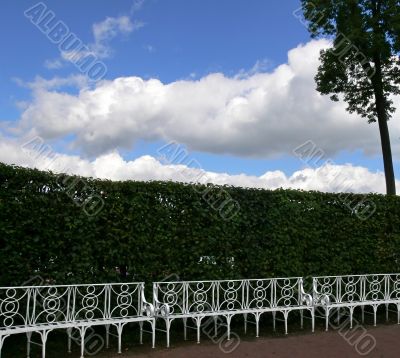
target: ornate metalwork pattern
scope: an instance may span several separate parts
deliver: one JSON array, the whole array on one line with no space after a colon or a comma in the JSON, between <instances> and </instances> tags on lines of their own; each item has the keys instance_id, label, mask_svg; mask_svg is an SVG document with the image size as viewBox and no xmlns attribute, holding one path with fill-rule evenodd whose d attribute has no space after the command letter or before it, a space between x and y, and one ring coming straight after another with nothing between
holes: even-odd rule
<instances>
[{"instance_id":1,"label":"ornate metalwork pattern","mask_svg":"<svg viewBox=\"0 0 400 358\"><path fill-rule=\"evenodd\" d=\"M246 309L247 297L247 281L243 280L230 280L226 281L217 281L215 284L216 288L217 300L216 309L219 311L234 311Z\"/></svg>"},{"instance_id":2,"label":"ornate metalwork pattern","mask_svg":"<svg viewBox=\"0 0 400 358\"><path fill-rule=\"evenodd\" d=\"M141 338L143 333L142 324L145 320L152 325L153 347L155 340L155 329L154 308L152 304L146 302L144 295L144 283L128 283L122 284L65 285L12 287L0 288L0 355L5 338L11 334L20 333L27 333L28 341L27 347L29 356L31 338L32 332L40 333L42 344L42 357L44 358L47 338L49 332L57 328L69 329L74 328L79 330L81 341L81 357L84 353L85 334L88 327L96 325L107 325L107 343L108 339L109 325L116 325L118 336L118 352L121 353L121 338L123 327L129 322L141 322Z\"/></svg>"},{"instance_id":3,"label":"ornate metalwork pattern","mask_svg":"<svg viewBox=\"0 0 400 358\"><path fill-rule=\"evenodd\" d=\"M274 304L277 308L282 306L285 307L302 306L302 301L301 278L280 278L278 279L274 279L275 293L275 299Z\"/></svg>"},{"instance_id":4,"label":"ornate metalwork pattern","mask_svg":"<svg viewBox=\"0 0 400 358\"><path fill-rule=\"evenodd\" d=\"M363 294L363 284L365 276L342 276L337 278L339 286L339 290L337 292L337 296L338 302L355 302L362 300Z\"/></svg>"},{"instance_id":5,"label":"ornate metalwork pattern","mask_svg":"<svg viewBox=\"0 0 400 358\"><path fill-rule=\"evenodd\" d=\"M366 301L383 301L392 294L388 291L391 283L393 288L396 284L396 278L400 278L400 275L393 275L377 274L375 275L357 275L333 276L315 277L313 280L313 290L314 300L319 303L322 299L329 302L331 304L339 304L354 303ZM400 284L398 284L398 288L400 289Z\"/></svg>"},{"instance_id":6,"label":"ornate metalwork pattern","mask_svg":"<svg viewBox=\"0 0 400 358\"><path fill-rule=\"evenodd\" d=\"M400 303L400 274L388 274L390 275L386 275L386 282L387 288L386 295L386 299L390 302L394 301Z\"/></svg>"},{"instance_id":7,"label":"ornate metalwork pattern","mask_svg":"<svg viewBox=\"0 0 400 358\"><path fill-rule=\"evenodd\" d=\"M197 339L200 340L200 327L202 319L207 316L213 316L215 321L218 316L225 317L229 340L230 334L230 323L233 315L242 314L245 318L245 327L247 323L247 315L253 315L255 320L257 337L259 331L258 327L260 315L267 312L273 312L273 319L275 323L275 313L280 312L284 314L285 328L287 333L287 321L289 313L294 310L307 310L311 312L312 324L314 330L314 309L312 303L312 297L304 292L302 278L297 277L293 278L237 280L166 282L159 282L153 283L153 296L156 315L165 321L167 337L167 346L169 346L169 334L171 322L178 317L184 320L184 333L186 337L187 318L195 320L197 331Z\"/></svg>"},{"instance_id":8,"label":"ornate metalwork pattern","mask_svg":"<svg viewBox=\"0 0 400 358\"><path fill-rule=\"evenodd\" d=\"M142 306L142 293L144 289L144 285L119 284L117 285L109 285L110 318L123 318L135 316L139 316L144 312L141 312Z\"/></svg>"},{"instance_id":9,"label":"ornate metalwork pattern","mask_svg":"<svg viewBox=\"0 0 400 358\"><path fill-rule=\"evenodd\" d=\"M327 300L330 302L339 302L338 295L339 290L338 289L338 281L337 276L327 276L325 277L317 277L313 279L313 294L314 302L320 302L322 299Z\"/></svg>"},{"instance_id":10,"label":"ornate metalwork pattern","mask_svg":"<svg viewBox=\"0 0 400 358\"><path fill-rule=\"evenodd\" d=\"M76 286L73 291L74 299L74 309L72 313L73 319L75 321L80 321L100 319L104 319L110 317L109 308L106 301L110 287L109 285L85 285L81 286Z\"/></svg>"},{"instance_id":11,"label":"ornate metalwork pattern","mask_svg":"<svg viewBox=\"0 0 400 358\"><path fill-rule=\"evenodd\" d=\"M274 291L275 281L272 279L262 279L258 280L247 280L248 290L248 296L247 305L248 309L252 309L261 310L271 308L273 304L274 298Z\"/></svg>"},{"instance_id":12,"label":"ornate metalwork pattern","mask_svg":"<svg viewBox=\"0 0 400 358\"><path fill-rule=\"evenodd\" d=\"M372 275L359 275L331 276L313 277L313 297L314 305L318 307L322 307L325 311L326 330L328 329L329 321L329 314L332 309L348 308L350 315L350 326L352 326L353 314L355 307L361 307L362 311L362 320L364 320L364 307L369 306L373 308L374 322L376 326L376 314L379 305L385 304L386 308L386 316L388 320L389 304L395 304L397 308L398 321L400 324L400 274L376 274Z\"/></svg>"},{"instance_id":13,"label":"ornate metalwork pattern","mask_svg":"<svg viewBox=\"0 0 400 358\"><path fill-rule=\"evenodd\" d=\"M387 279L390 277L387 275L367 275L362 277L363 283L363 301L378 301L385 300L388 293L387 290ZM399 296L400 298L400 293Z\"/></svg>"},{"instance_id":14,"label":"ornate metalwork pattern","mask_svg":"<svg viewBox=\"0 0 400 358\"><path fill-rule=\"evenodd\" d=\"M71 300L71 287L67 286L48 286L46 287L34 287L31 289L33 298L33 310L30 322L32 324L55 323L64 323L71 320L71 308L70 304Z\"/></svg>"},{"instance_id":15,"label":"ornate metalwork pattern","mask_svg":"<svg viewBox=\"0 0 400 358\"><path fill-rule=\"evenodd\" d=\"M185 304L185 313L197 313L201 314L209 312L212 312L216 309L215 304L215 297L217 288L215 284L211 281L203 281L201 282L189 282L185 283L186 289L187 304Z\"/></svg>"},{"instance_id":16,"label":"ornate metalwork pattern","mask_svg":"<svg viewBox=\"0 0 400 358\"><path fill-rule=\"evenodd\" d=\"M255 309L271 309L277 307L294 307L303 305L303 299L305 294L302 289L302 278L297 277L295 278L261 279L243 280L196 281L178 282L160 282L154 283L154 293L155 305L160 308L168 305L169 315L211 313L217 313L223 311L237 311Z\"/></svg>"},{"instance_id":17,"label":"ornate metalwork pattern","mask_svg":"<svg viewBox=\"0 0 400 358\"><path fill-rule=\"evenodd\" d=\"M154 303L155 306L161 303L159 310L162 315L171 314L185 314L187 311L186 306L186 283L180 282L161 282L156 285L153 293L155 302Z\"/></svg>"},{"instance_id":18,"label":"ornate metalwork pattern","mask_svg":"<svg viewBox=\"0 0 400 358\"><path fill-rule=\"evenodd\" d=\"M31 290L26 290L19 288L5 288L0 290L0 331L9 328L24 326L28 324L30 319L29 314L29 306L31 294Z\"/></svg>"}]
</instances>

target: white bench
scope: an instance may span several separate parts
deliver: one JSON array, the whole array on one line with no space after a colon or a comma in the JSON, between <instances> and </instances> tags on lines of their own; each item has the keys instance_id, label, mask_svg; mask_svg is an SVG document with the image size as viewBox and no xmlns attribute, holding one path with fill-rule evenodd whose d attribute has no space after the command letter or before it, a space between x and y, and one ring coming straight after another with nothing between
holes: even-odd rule
<instances>
[{"instance_id":1,"label":"white bench","mask_svg":"<svg viewBox=\"0 0 400 358\"><path fill-rule=\"evenodd\" d=\"M325 312L325 318L326 330L328 330L330 311L337 309L339 318L340 309L344 308L349 310L350 322L350 327L352 327L353 319L353 314L356 307L361 307L362 317L362 321L364 321L364 307L369 306L373 307L374 325L376 325L376 316L378 307L384 304L386 307L386 319L388 320L389 305L394 304L397 309L398 324L400 321L400 274L371 274L369 275L322 276L313 277L313 299L315 307L321 307Z\"/></svg>"},{"instance_id":2,"label":"white bench","mask_svg":"<svg viewBox=\"0 0 400 358\"><path fill-rule=\"evenodd\" d=\"M165 321L167 340L167 346L170 346L170 330L171 322L176 319L182 319L184 324L184 336L186 340L187 319L193 319L196 325L197 335L197 342L200 343L200 329L202 320L206 317L213 317L215 324L215 334L217 333L216 318L220 316L226 318L227 332L227 339L230 340L230 325L233 315L243 314L245 321L245 332L247 327L247 315L254 315L256 330L256 336L259 336L259 320L262 313L271 312L273 316L273 322L275 330L275 316L278 311L283 314L285 325L285 331L287 335L287 320L290 312L299 310L301 314L301 326L303 322L303 310L311 312L312 328L314 332L314 309L311 295L305 293L303 287L303 281L301 277L293 278L277 278L242 280L205 281L187 281L159 282L153 283L153 300L156 318L160 318Z\"/></svg>"},{"instance_id":3,"label":"white bench","mask_svg":"<svg viewBox=\"0 0 400 358\"><path fill-rule=\"evenodd\" d=\"M85 333L89 327L104 325L107 333L106 340L108 345L109 326L116 326L118 338L118 352L121 353L121 337L124 326L130 322L140 322L140 340L142 340L142 328L143 322L150 322L152 329L152 339L154 348L155 330L154 308L152 304L146 302L144 295L144 283L127 283L80 285L30 286L14 287L0 287L0 356L4 341L11 334L26 333L27 337L27 354L29 358L32 333L37 332L41 336L42 357L45 358L47 338L50 332L56 329L68 329L68 350L71 350L71 329L78 329L80 334L81 348L81 357L84 357L85 345Z\"/></svg>"}]
</instances>

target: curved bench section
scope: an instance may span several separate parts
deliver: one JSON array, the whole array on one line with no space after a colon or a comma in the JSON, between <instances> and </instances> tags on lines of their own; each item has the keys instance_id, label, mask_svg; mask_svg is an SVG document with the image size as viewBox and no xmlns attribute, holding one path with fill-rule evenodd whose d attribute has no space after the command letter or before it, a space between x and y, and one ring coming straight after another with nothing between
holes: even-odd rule
<instances>
[{"instance_id":1,"label":"curved bench section","mask_svg":"<svg viewBox=\"0 0 400 358\"><path fill-rule=\"evenodd\" d=\"M78 329L81 345L81 358L85 355L85 334L88 328L101 325L106 327L106 341L108 347L109 327L116 326L118 341L118 352L121 353L121 340L123 328L129 322L140 322L140 337L142 337L142 328L143 322L150 322L152 329L153 348L155 337L155 329L154 308L152 304L147 302L144 295L144 283L140 282L129 283L78 285L31 286L11 287L0 288L0 354L5 339L12 334L27 333L27 354L29 358L32 333L39 333L42 347L42 357L45 358L46 350L46 343L49 333L56 329L66 329L68 333L68 348L71 349L71 329Z\"/></svg>"},{"instance_id":2,"label":"curved bench section","mask_svg":"<svg viewBox=\"0 0 400 358\"><path fill-rule=\"evenodd\" d=\"M364 322L364 313L366 305L373 308L374 324L376 327L376 320L377 310L380 305L386 305L386 320L388 320L389 305L395 305L398 319L398 323L400 323L400 274L372 274L368 275L323 276L313 277L313 297L315 308L321 308L324 312L326 330L328 330L330 313L337 310L337 320L340 320L340 309L349 309L350 327L352 327L353 321L353 314L356 307L360 307L362 314L362 322Z\"/></svg>"},{"instance_id":3,"label":"curved bench section","mask_svg":"<svg viewBox=\"0 0 400 358\"><path fill-rule=\"evenodd\" d=\"M259 322L262 314L272 313L274 331L277 313L282 316L287 334L289 314L294 311L300 311L301 326L303 326L304 312L309 312L314 332L314 321L318 310L322 309L327 331L331 312L337 311L340 320L340 309L349 310L350 328L353 323L353 313L356 307L361 307L363 322L365 307L372 306L375 326L378 306L386 305L386 318L388 318L389 307L394 306L400 324L400 274L373 274L368 275L324 276L313 277L312 295L305 293L302 277L233 280L181 281L157 282L153 283L153 303L146 302L143 282L81 285L28 286L14 287L0 287L0 357L5 339L14 334L24 333L27 337L27 354L29 358L33 333L38 334L42 348L42 358L45 358L48 334L57 329L65 329L68 334L68 350L71 350L72 331L79 334L77 338L81 346L81 358L85 352L85 335L90 327L105 326L107 348L109 343L110 328L115 326L118 340L118 352L121 353L121 339L124 327L131 322L138 322L140 327L140 343L144 332L152 333L152 347L155 345L156 321L162 321L165 325L165 329L157 329L166 332L167 346L170 345L170 324L177 319L182 319L184 328L184 338L186 339L188 327L197 330L197 342L200 342L201 326L208 336L217 336L219 326L226 327L226 337L229 341L231 334L231 319L238 314L244 317L244 329L246 333L248 323L253 323L256 327L256 336L259 337ZM151 330L147 331L142 328L145 321L151 325ZM195 326L188 325L193 321Z\"/></svg>"},{"instance_id":4,"label":"curved bench section","mask_svg":"<svg viewBox=\"0 0 400 358\"><path fill-rule=\"evenodd\" d=\"M184 336L185 340L187 327L197 329L197 342L200 343L200 330L202 322L205 317L213 317L215 325L215 336L217 332L217 318L221 317L225 320L227 328L227 339L230 340L230 325L232 317L239 314L244 315L245 332L247 328L247 321L256 324L256 334L258 338L260 317L263 313L272 312L275 330L275 313L282 313L285 324L285 333L287 333L287 322L289 313L296 310L301 311L301 324L303 320L303 310L311 312L312 326L314 331L314 310L312 297L304 291L302 277L282 278L239 280L156 282L153 285L153 302L155 309L155 316L165 322L165 330L167 338L167 346L170 346L170 327L173 320L182 318L184 326ZM193 319L195 327L187 326L187 319ZM248 315L254 316L254 322L247 319Z\"/></svg>"}]
</instances>

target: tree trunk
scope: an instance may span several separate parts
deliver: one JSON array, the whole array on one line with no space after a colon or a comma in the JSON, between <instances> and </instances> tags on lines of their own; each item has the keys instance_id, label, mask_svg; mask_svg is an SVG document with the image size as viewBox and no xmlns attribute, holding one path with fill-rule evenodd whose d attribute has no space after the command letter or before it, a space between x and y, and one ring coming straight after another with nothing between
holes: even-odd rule
<instances>
[{"instance_id":1,"label":"tree trunk","mask_svg":"<svg viewBox=\"0 0 400 358\"><path fill-rule=\"evenodd\" d=\"M390 139L389 132L388 128L386 110L385 105L386 98L385 100L383 89L382 78L381 63L379 55L376 55L374 59L375 69L375 74L373 80L374 91L375 97L375 103L378 120L381 141L381 145L383 158L384 168L386 183L386 191L388 195L396 195L395 178L394 174Z\"/></svg>"},{"instance_id":2,"label":"tree trunk","mask_svg":"<svg viewBox=\"0 0 400 358\"><path fill-rule=\"evenodd\" d=\"M382 152L384 165L385 176L386 182L386 191L388 195L395 195L396 193L395 179L393 165L392 157L390 140L386 115L383 119L379 118L378 119L379 128L381 141Z\"/></svg>"}]
</instances>

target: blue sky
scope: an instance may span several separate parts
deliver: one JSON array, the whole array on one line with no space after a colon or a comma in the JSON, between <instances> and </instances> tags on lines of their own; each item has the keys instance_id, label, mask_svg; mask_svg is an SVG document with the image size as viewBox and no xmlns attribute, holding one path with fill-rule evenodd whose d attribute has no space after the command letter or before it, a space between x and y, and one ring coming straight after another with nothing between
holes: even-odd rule
<instances>
[{"instance_id":1,"label":"blue sky","mask_svg":"<svg viewBox=\"0 0 400 358\"><path fill-rule=\"evenodd\" d=\"M292 12L300 7L299 1L231 0L146 0L142 1L120 0L71 0L42 2L84 43L90 45L95 44L94 24L103 29L101 44L108 54L97 56L108 67L104 79L114 84L117 78L139 78L145 82L158 79L160 91L169 91L169 84L183 83L191 88L216 73L224 75L212 82L207 92L219 91L219 86L246 87L234 95L228 94L224 103L237 97L242 100L257 87L262 89L264 103L254 102L261 107L255 116L255 132L273 132L272 139L266 135L264 144L261 137L254 141L264 148L259 151L249 135L242 138L238 132L249 126L229 122L229 108L216 109L210 98L199 104L190 91L183 98L198 115L185 119L172 108L164 110L175 118L173 124L165 124L160 113L150 131L146 129L133 131L134 141L124 137L124 128L112 138L109 145L104 144L104 133L99 134L99 143L93 144L84 139L92 129L82 126L53 129L69 121L64 118L50 118L45 123L47 112L39 109L57 107L62 97L75 102L81 91L89 91L94 98L95 88L106 88L100 83L87 85L85 89L68 80L63 84L39 89L38 80L65 79L83 75L78 68L63 58L58 47L24 16L24 12L39 2L4 0L1 5L3 16L0 26L3 54L0 58L1 77L0 92L0 130L7 144L36 134L61 155L76 156L87 164L109 153L117 153L126 163L145 156L157 157L157 149L171 139L187 147L205 171L234 175L241 174L259 177L269 171L281 171L288 177L298 170L302 170L308 166L293 154L293 149L307 138L315 142L335 164L365 168L371 176L382 169L379 139L365 123L340 129L341 123L364 120L346 115L342 107L331 107L327 99L317 104L305 93L298 106L291 102L299 101L298 94L306 83L311 92L312 73L306 69L315 65L318 52L312 48L325 45L312 43L305 28ZM280 94L281 108L288 102L296 109L279 117L279 108L266 108L275 102L274 86L280 87L268 74L279 78L277 68L288 63L288 51L293 51L293 61L289 64L297 97L289 94L286 101ZM3 154L0 160L25 165L42 167L34 162ZM398 178L398 129L397 124L392 134L396 174ZM291 127L294 120L307 132L296 138L296 133L279 132ZM324 134L323 126L316 128L313 123L323 123L325 111L333 111L330 123ZM179 128L183 124L196 129L199 135L180 133ZM111 115L106 121L116 128L125 118ZM154 118L153 114L142 117L138 111L141 124L135 123L139 128ZM129 116L138 109L125 109L123 102L117 113ZM210 131L224 127L227 132L221 131L221 141ZM202 122L201 111L204 107L204 122L213 125L197 128ZM118 27L122 18L129 22L126 28ZM312 124L304 115L319 116ZM333 118L339 114L343 118L335 125ZM354 130L354 142L346 131ZM108 17L113 27L104 28ZM67 105L63 103L59 113L64 113ZM217 120L226 121L226 125L216 125ZM144 179L131 173L130 179ZM293 118L299 105L299 118ZM177 95L169 94L167 98L174 100ZM362 138L364 131L369 135L368 140ZM271 144L272 151L268 148L270 141L282 142ZM232 179L227 183L242 184ZM127 178L122 174L111 178ZM324 186L316 185L316 189L324 190ZM211 105L214 113L208 118ZM178 126L171 132L170 125ZM112 109L120 105L114 102ZM281 121L279 128L273 129ZM190 101L196 101L191 107Z\"/></svg>"}]
</instances>

